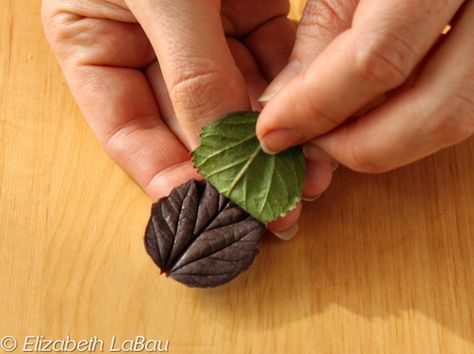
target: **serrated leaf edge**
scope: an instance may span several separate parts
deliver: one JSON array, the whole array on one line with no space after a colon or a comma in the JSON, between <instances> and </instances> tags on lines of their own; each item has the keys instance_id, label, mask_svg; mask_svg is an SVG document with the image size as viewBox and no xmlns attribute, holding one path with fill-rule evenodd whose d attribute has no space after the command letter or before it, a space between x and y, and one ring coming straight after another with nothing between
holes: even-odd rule
<instances>
[{"instance_id":1,"label":"serrated leaf edge","mask_svg":"<svg viewBox=\"0 0 474 354\"><path fill-rule=\"evenodd\" d=\"M302 200L302 194L293 198L288 201L288 211L280 213L275 219L267 220L261 218L247 210L246 205L243 205L229 196L226 195L227 198L244 209L247 213L266 225L268 225L268 223L286 215L290 212L295 209L296 205ZM196 159L194 152L201 146L199 145L191 151L192 160L193 166L203 177L207 179L212 174L206 174L201 172L196 164L195 157ZM254 155L252 162L261 151L266 154L261 147L260 143L258 147L249 160L250 161ZM208 125L203 127L203 128L199 136L201 138L208 133ZM230 113L233 115L243 114L247 114L250 112L241 111L243 112L238 112ZM298 189L302 191L304 182L298 185ZM249 140L257 136L254 133L249 139L245 139L245 141ZM219 191L219 190L211 181L207 181L215 188ZM248 124L251 122L240 122L235 124ZM238 182L234 184L235 179L232 184L234 188ZM220 124L232 124L228 122L224 122ZM221 193L227 193L228 189ZM212 122L211 124L216 122ZM218 155L214 155L214 157Z\"/></svg>"}]
</instances>

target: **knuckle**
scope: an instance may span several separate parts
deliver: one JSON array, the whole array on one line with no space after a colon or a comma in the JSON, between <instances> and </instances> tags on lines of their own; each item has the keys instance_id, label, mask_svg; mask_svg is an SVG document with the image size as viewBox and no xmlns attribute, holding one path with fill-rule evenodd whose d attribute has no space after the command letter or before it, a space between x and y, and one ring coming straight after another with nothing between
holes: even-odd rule
<instances>
[{"instance_id":1,"label":"knuckle","mask_svg":"<svg viewBox=\"0 0 474 354\"><path fill-rule=\"evenodd\" d=\"M52 0L43 0L41 8L41 18L47 35L53 35L52 39L56 39L57 34L62 33L61 29L62 30L67 22L66 20L73 15L63 10L57 2Z\"/></svg>"},{"instance_id":2,"label":"knuckle","mask_svg":"<svg viewBox=\"0 0 474 354\"><path fill-rule=\"evenodd\" d=\"M339 126L342 122L331 115L331 114L324 111L319 107L311 101L308 100L308 108L304 110L302 114L298 115L301 117L302 128L307 127L306 129L303 129L303 133L312 136L316 134L322 134L329 131L335 127Z\"/></svg>"},{"instance_id":3,"label":"knuckle","mask_svg":"<svg viewBox=\"0 0 474 354\"><path fill-rule=\"evenodd\" d=\"M319 0L309 0L304 9L303 17L299 26L303 29L308 28L312 33L316 28L316 31L323 31L331 34L334 33L339 33L350 26L351 19L351 15L354 5L354 1Z\"/></svg>"},{"instance_id":4,"label":"knuckle","mask_svg":"<svg viewBox=\"0 0 474 354\"><path fill-rule=\"evenodd\" d=\"M474 68L470 73L470 75L466 75L463 81L464 84L459 89L454 101L456 105L460 111L458 115L460 119L460 127L464 135L464 138L474 135Z\"/></svg>"},{"instance_id":5,"label":"knuckle","mask_svg":"<svg viewBox=\"0 0 474 354\"><path fill-rule=\"evenodd\" d=\"M43 0L41 4L40 13L41 19L44 27L46 28L50 15L50 0Z\"/></svg>"},{"instance_id":6,"label":"knuckle","mask_svg":"<svg viewBox=\"0 0 474 354\"><path fill-rule=\"evenodd\" d=\"M210 108L216 108L221 102L223 95L230 97L234 94L236 85L232 83L232 75L221 70L216 70L205 65L189 65L185 71L177 68L174 72L180 73L174 80L169 89L170 98L177 113L185 114L190 119L194 121L198 121L209 113Z\"/></svg>"},{"instance_id":7,"label":"knuckle","mask_svg":"<svg viewBox=\"0 0 474 354\"><path fill-rule=\"evenodd\" d=\"M437 117L433 117L427 121L427 127L429 134L435 138L441 145L451 145L462 141L468 138L474 134L474 99L462 91L461 91L449 97L449 103L445 102L444 109L440 109Z\"/></svg>"},{"instance_id":8,"label":"knuckle","mask_svg":"<svg viewBox=\"0 0 474 354\"><path fill-rule=\"evenodd\" d=\"M443 145L448 145L456 143L461 141L469 137L472 133L472 127L465 126L459 122L457 118L452 114L444 114L434 119L428 124L428 128L429 134L435 138L437 142Z\"/></svg>"},{"instance_id":9,"label":"knuckle","mask_svg":"<svg viewBox=\"0 0 474 354\"><path fill-rule=\"evenodd\" d=\"M393 88L403 83L409 76L416 63L416 54L402 34L394 33L387 34L387 33L382 34L375 32L368 34L363 33L358 35L354 43L355 48L354 53L354 66L357 75L366 80L375 81L375 83L387 89Z\"/></svg>"},{"instance_id":10,"label":"knuckle","mask_svg":"<svg viewBox=\"0 0 474 354\"><path fill-rule=\"evenodd\" d=\"M44 0L41 5L41 18L44 30L47 37L50 41L55 39L54 37L57 28L55 19L57 15L58 10L54 1L50 0Z\"/></svg>"},{"instance_id":11,"label":"knuckle","mask_svg":"<svg viewBox=\"0 0 474 354\"><path fill-rule=\"evenodd\" d=\"M58 0L43 0L41 1L40 12L41 19L45 25L46 24L54 17L54 16L56 12L60 9L60 5Z\"/></svg>"},{"instance_id":12,"label":"knuckle","mask_svg":"<svg viewBox=\"0 0 474 354\"><path fill-rule=\"evenodd\" d=\"M350 156L349 161L345 162L344 164L353 170L364 173L369 173L376 174L386 172L391 168L385 163L380 161L376 157L373 151L370 150L364 142L352 145L350 152L351 152Z\"/></svg>"},{"instance_id":13,"label":"knuckle","mask_svg":"<svg viewBox=\"0 0 474 354\"><path fill-rule=\"evenodd\" d=\"M51 47L56 55L61 61L73 59L73 54L77 52L74 49L81 41L88 29L80 25L75 24L80 17L59 7L54 1L50 0L43 1L41 12L41 16L46 37Z\"/></svg>"},{"instance_id":14,"label":"knuckle","mask_svg":"<svg viewBox=\"0 0 474 354\"><path fill-rule=\"evenodd\" d=\"M293 124L299 127L302 134L308 139L315 136L320 135L329 131L335 127L339 126L342 122L341 118L338 119L337 115L333 112L327 106L323 105L319 101L314 99L313 92L311 89L302 89L299 94L298 103L293 106L294 117L299 117L293 120ZM295 78L294 77L295 87L303 88L307 87L307 80L304 76L300 76Z\"/></svg>"},{"instance_id":15,"label":"knuckle","mask_svg":"<svg viewBox=\"0 0 474 354\"><path fill-rule=\"evenodd\" d=\"M62 62L74 62L79 63L86 60L94 49L109 42L104 39L104 34L109 37L109 32L106 20L130 23L134 22L134 18L122 0L111 0L72 2L56 0L43 0L41 8L41 17L45 33L48 41L57 57Z\"/></svg>"}]
</instances>

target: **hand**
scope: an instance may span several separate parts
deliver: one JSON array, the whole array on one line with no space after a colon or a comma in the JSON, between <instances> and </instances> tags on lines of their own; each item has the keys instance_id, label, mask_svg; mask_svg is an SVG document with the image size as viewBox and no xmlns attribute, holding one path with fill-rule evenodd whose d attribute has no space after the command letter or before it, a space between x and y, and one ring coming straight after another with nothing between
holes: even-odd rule
<instances>
[{"instance_id":1,"label":"hand","mask_svg":"<svg viewBox=\"0 0 474 354\"><path fill-rule=\"evenodd\" d=\"M360 0L309 0L297 33L296 43L288 65L271 84L262 97L262 101L268 101L261 114L257 126L257 135L266 150L277 152L294 144L305 143L304 151L307 158L337 161L356 171L376 173L390 170L409 163L471 137L474 131L474 1L449 0ZM453 27L445 36L440 34L448 23Z\"/></svg>"},{"instance_id":2,"label":"hand","mask_svg":"<svg viewBox=\"0 0 474 354\"><path fill-rule=\"evenodd\" d=\"M286 64L295 39L295 26L285 17L290 7L287 0L223 0L170 1L132 0L88 0L78 1L44 0L43 5L43 20L47 36L78 104L103 147L118 164L155 200L168 194L171 189L194 177L199 178L192 166L189 150L198 144L198 135L203 125L227 113L260 108L257 99L267 85ZM330 183L332 173L328 163L308 161L304 194L310 197L321 193ZM299 204L293 212L269 225L274 232L281 232L290 228L293 234L301 208Z\"/></svg>"}]
</instances>

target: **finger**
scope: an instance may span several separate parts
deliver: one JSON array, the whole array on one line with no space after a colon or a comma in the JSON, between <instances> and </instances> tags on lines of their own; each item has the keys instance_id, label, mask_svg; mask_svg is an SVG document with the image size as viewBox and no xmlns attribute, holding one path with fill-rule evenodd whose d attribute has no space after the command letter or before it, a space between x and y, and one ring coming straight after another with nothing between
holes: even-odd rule
<instances>
[{"instance_id":1,"label":"finger","mask_svg":"<svg viewBox=\"0 0 474 354\"><path fill-rule=\"evenodd\" d=\"M403 83L415 66L426 53L462 3L462 0L444 1L412 0L394 1L386 1L364 0L359 3L353 19L352 27L338 36L329 45L303 73L298 75L285 85L264 108L257 125L257 133L263 146L270 151L278 151L326 132L332 129L371 101L385 92Z\"/></svg>"},{"instance_id":2,"label":"finger","mask_svg":"<svg viewBox=\"0 0 474 354\"><path fill-rule=\"evenodd\" d=\"M255 27L251 33L247 33L243 42L247 48L243 47L240 41L228 39L229 45L237 65L242 73L246 82L253 109L262 108L257 101L267 84L266 80L271 80L283 69L287 62L295 40L295 25L286 17L289 9L285 7L268 19L259 21L259 25L234 24L234 30ZM314 200L329 186L332 176L332 168L330 163L307 160L303 193L305 200ZM293 226L296 221L293 213L279 221L276 225L287 229ZM245 20L249 17L235 15L226 17L230 18L241 19ZM239 32L240 37L243 32Z\"/></svg>"},{"instance_id":3,"label":"finger","mask_svg":"<svg viewBox=\"0 0 474 354\"><path fill-rule=\"evenodd\" d=\"M290 5L289 1L283 0L222 0L222 7L221 11L223 24L226 35L234 38L238 38L250 51L257 63L260 71L264 78L268 81L272 80L281 70L286 64L295 40L296 25L288 19L288 14L290 9Z\"/></svg>"},{"instance_id":4,"label":"finger","mask_svg":"<svg viewBox=\"0 0 474 354\"><path fill-rule=\"evenodd\" d=\"M259 69L263 76L267 81L271 81L278 75L288 62L293 46L295 42L296 30L295 26L285 15L273 18L264 24L258 27L244 38L243 42L251 52L257 63Z\"/></svg>"},{"instance_id":5,"label":"finger","mask_svg":"<svg viewBox=\"0 0 474 354\"><path fill-rule=\"evenodd\" d=\"M254 58L248 49L238 40L229 37L227 40L228 45L236 64L244 79L249 99L250 99L252 110L259 111L261 108L258 98L261 94L268 84L260 71Z\"/></svg>"},{"instance_id":6,"label":"finger","mask_svg":"<svg viewBox=\"0 0 474 354\"><path fill-rule=\"evenodd\" d=\"M259 106L257 99L261 94L267 83L248 49L239 41L232 39L228 39L229 47L235 59L236 64L243 75L249 94L250 99L254 108ZM315 200L315 197L322 193L330 184L332 177L332 168L330 163L306 160L305 179L303 191L303 195L306 200ZM287 238L293 235L297 232L297 228L296 224L300 214L299 207L287 215L270 224L269 228L277 233L277 236L281 238Z\"/></svg>"},{"instance_id":7,"label":"finger","mask_svg":"<svg viewBox=\"0 0 474 354\"><path fill-rule=\"evenodd\" d=\"M267 81L262 76L256 63L248 49L239 41L232 38L227 38L227 43L238 68L243 76L251 104L253 110L260 110L261 107L257 100L267 85ZM156 60L153 64L146 68L145 72L153 91L159 106L162 118L178 138L190 149L191 149L186 140L183 130L176 117L159 64Z\"/></svg>"},{"instance_id":8,"label":"finger","mask_svg":"<svg viewBox=\"0 0 474 354\"><path fill-rule=\"evenodd\" d=\"M399 93L383 105L368 114L355 123L338 129L316 140L318 146L352 169L364 172L383 172L410 163L441 149L450 146L468 138L474 133L474 63L472 59L474 52L474 43L471 38L474 31L474 2L467 2L460 15L459 19L444 41L426 62L426 66L421 70L413 86Z\"/></svg>"},{"instance_id":9,"label":"finger","mask_svg":"<svg viewBox=\"0 0 474 354\"><path fill-rule=\"evenodd\" d=\"M182 144L186 146L188 150L192 150L188 142L182 127L177 119L163 76L160 66L157 60L155 61L144 70L146 76L149 82L160 111L161 118L172 132L178 137Z\"/></svg>"},{"instance_id":10,"label":"finger","mask_svg":"<svg viewBox=\"0 0 474 354\"><path fill-rule=\"evenodd\" d=\"M357 0L309 0L305 6L303 15L297 29L296 40L289 61L283 70L279 69L279 75L271 83L265 91L260 99L261 102L267 102L291 79L304 70L326 47L335 37L350 27L352 20L353 13L358 2ZM279 35L277 33L273 34L273 38ZM275 41L266 41L270 43Z\"/></svg>"},{"instance_id":11,"label":"finger","mask_svg":"<svg viewBox=\"0 0 474 354\"><path fill-rule=\"evenodd\" d=\"M236 66L226 42L219 11L219 1L157 1L142 0L138 1L127 1L128 5L148 35L157 55L174 110L192 149L198 145L201 127L211 121L230 112L249 109L250 105L246 91L244 79Z\"/></svg>"},{"instance_id":12,"label":"finger","mask_svg":"<svg viewBox=\"0 0 474 354\"><path fill-rule=\"evenodd\" d=\"M257 65L249 51L239 41L232 39L228 39L229 47L239 69L243 74L252 104L258 105L257 99L267 84L265 80L262 76ZM304 191L304 195L312 198L326 189L330 182L332 174L328 163L320 163L307 161ZM170 122L170 126L172 130L180 128L174 126L173 111L160 71L159 66L156 62L146 71L155 95L160 105L160 109L166 120ZM269 228L274 231L278 237L286 239L295 234L297 230L296 224L302 208L299 205L295 210L280 218L276 221L269 224Z\"/></svg>"},{"instance_id":13,"label":"finger","mask_svg":"<svg viewBox=\"0 0 474 354\"><path fill-rule=\"evenodd\" d=\"M359 1L357 0L309 0L305 6L303 16L298 26L297 40L291 57L298 60L303 64L309 64L321 53L334 38L344 31L350 28L354 12Z\"/></svg>"},{"instance_id":14,"label":"finger","mask_svg":"<svg viewBox=\"0 0 474 354\"><path fill-rule=\"evenodd\" d=\"M259 69L255 61L247 48L240 43L242 42L232 39L228 39L229 46L237 64L244 77L252 104L254 108L259 106L257 99L261 94L267 83ZM315 200L322 192L328 188L332 178L332 168L330 163L306 160L305 179L303 190L303 197L308 201ZM278 237L286 239L293 236L297 231L297 223L300 213L299 205L298 208L287 215L270 224L269 228L274 231Z\"/></svg>"},{"instance_id":15,"label":"finger","mask_svg":"<svg viewBox=\"0 0 474 354\"><path fill-rule=\"evenodd\" d=\"M116 11L105 11L99 6L92 6L91 1L76 2L53 0L43 0L42 5L42 19L46 35L51 46L60 61L61 65L73 60L77 63L86 62L92 62L98 65L105 65L123 67L139 68L147 65L155 59L154 51L141 27L136 22L130 12L123 9ZM121 19L128 22L120 22Z\"/></svg>"},{"instance_id":16,"label":"finger","mask_svg":"<svg viewBox=\"0 0 474 354\"><path fill-rule=\"evenodd\" d=\"M228 39L228 44L236 63L244 78L252 105L255 109L259 106L257 99L267 85L267 82L260 71L256 62L248 49L239 41L232 39ZM320 193L327 188L330 181L330 176L328 181L327 171L324 167L324 162L322 166L309 162L306 165L306 175L304 191L308 195L313 196ZM278 237L284 239L288 239L294 236L298 230L297 222L301 213L301 204L299 203L296 208L283 217L281 217L268 225L269 229ZM332 171L328 172L332 175Z\"/></svg>"},{"instance_id":17,"label":"finger","mask_svg":"<svg viewBox=\"0 0 474 354\"><path fill-rule=\"evenodd\" d=\"M288 240L294 237L298 231L298 226L297 222L301 214L302 205L299 202L294 209L288 213L285 217L281 217L274 221L268 224L269 230L276 236L284 240Z\"/></svg>"},{"instance_id":18,"label":"finger","mask_svg":"<svg viewBox=\"0 0 474 354\"><path fill-rule=\"evenodd\" d=\"M308 201L313 201L319 198L322 193L328 188L331 182L333 173L333 168L329 162L317 161L306 159L305 180L303 190L303 200Z\"/></svg>"},{"instance_id":19,"label":"finger","mask_svg":"<svg viewBox=\"0 0 474 354\"><path fill-rule=\"evenodd\" d=\"M226 35L236 38L244 38L257 29L278 18L287 17L290 9L290 5L288 1L284 0L221 0L222 5L221 12L223 25Z\"/></svg>"},{"instance_id":20,"label":"finger","mask_svg":"<svg viewBox=\"0 0 474 354\"><path fill-rule=\"evenodd\" d=\"M48 38L58 58L69 85L78 104L103 147L120 166L143 187L146 192L156 199L167 194L170 189L196 175L192 170L188 152L185 148L160 119L158 108L146 78L140 70L132 68L143 62L135 53L143 53L142 44L146 43L145 36L138 26L131 28L130 25L104 19L82 18L67 11L63 12L53 7L45 8L43 17ZM114 43L117 48L106 49L110 43ZM181 173L177 174L176 166L180 166ZM123 56L117 55L121 50L125 53Z\"/></svg>"}]
</instances>

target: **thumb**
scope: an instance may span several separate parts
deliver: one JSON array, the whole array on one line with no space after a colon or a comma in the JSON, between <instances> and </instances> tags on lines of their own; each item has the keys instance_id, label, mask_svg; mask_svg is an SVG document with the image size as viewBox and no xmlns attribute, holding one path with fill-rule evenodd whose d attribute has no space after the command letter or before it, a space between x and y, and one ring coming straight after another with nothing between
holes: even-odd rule
<instances>
[{"instance_id":1,"label":"thumb","mask_svg":"<svg viewBox=\"0 0 474 354\"><path fill-rule=\"evenodd\" d=\"M305 69L326 47L335 37L350 27L353 14L358 3L358 0L309 0L305 7L303 16L298 26L295 45L291 54L287 65L280 73L270 84L260 97L258 101L264 104L270 100L287 82Z\"/></svg>"},{"instance_id":2,"label":"thumb","mask_svg":"<svg viewBox=\"0 0 474 354\"><path fill-rule=\"evenodd\" d=\"M188 147L193 148L198 145L200 128L214 119L230 112L245 110L251 108L244 79L234 60L226 39L221 18L219 0L203 1L172 1L126 0L130 9L140 23L148 37L157 55L158 60L176 117L187 139Z\"/></svg>"},{"instance_id":3,"label":"thumb","mask_svg":"<svg viewBox=\"0 0 474 354\"><path fill-rule=\"evenodd\" d=\"M441 31L457 12L464 1L421 1L414 7L412 2L395 0L379 1L366 0L360 2L353 16L350 28L337 35L309 65L287 83L264 108L258 119L257 133L263 148L277 152L291 146L308 140L332 130L386 92L398 87L406 81L415 67L438 39Z\"/></svg>"}]
</instances>

